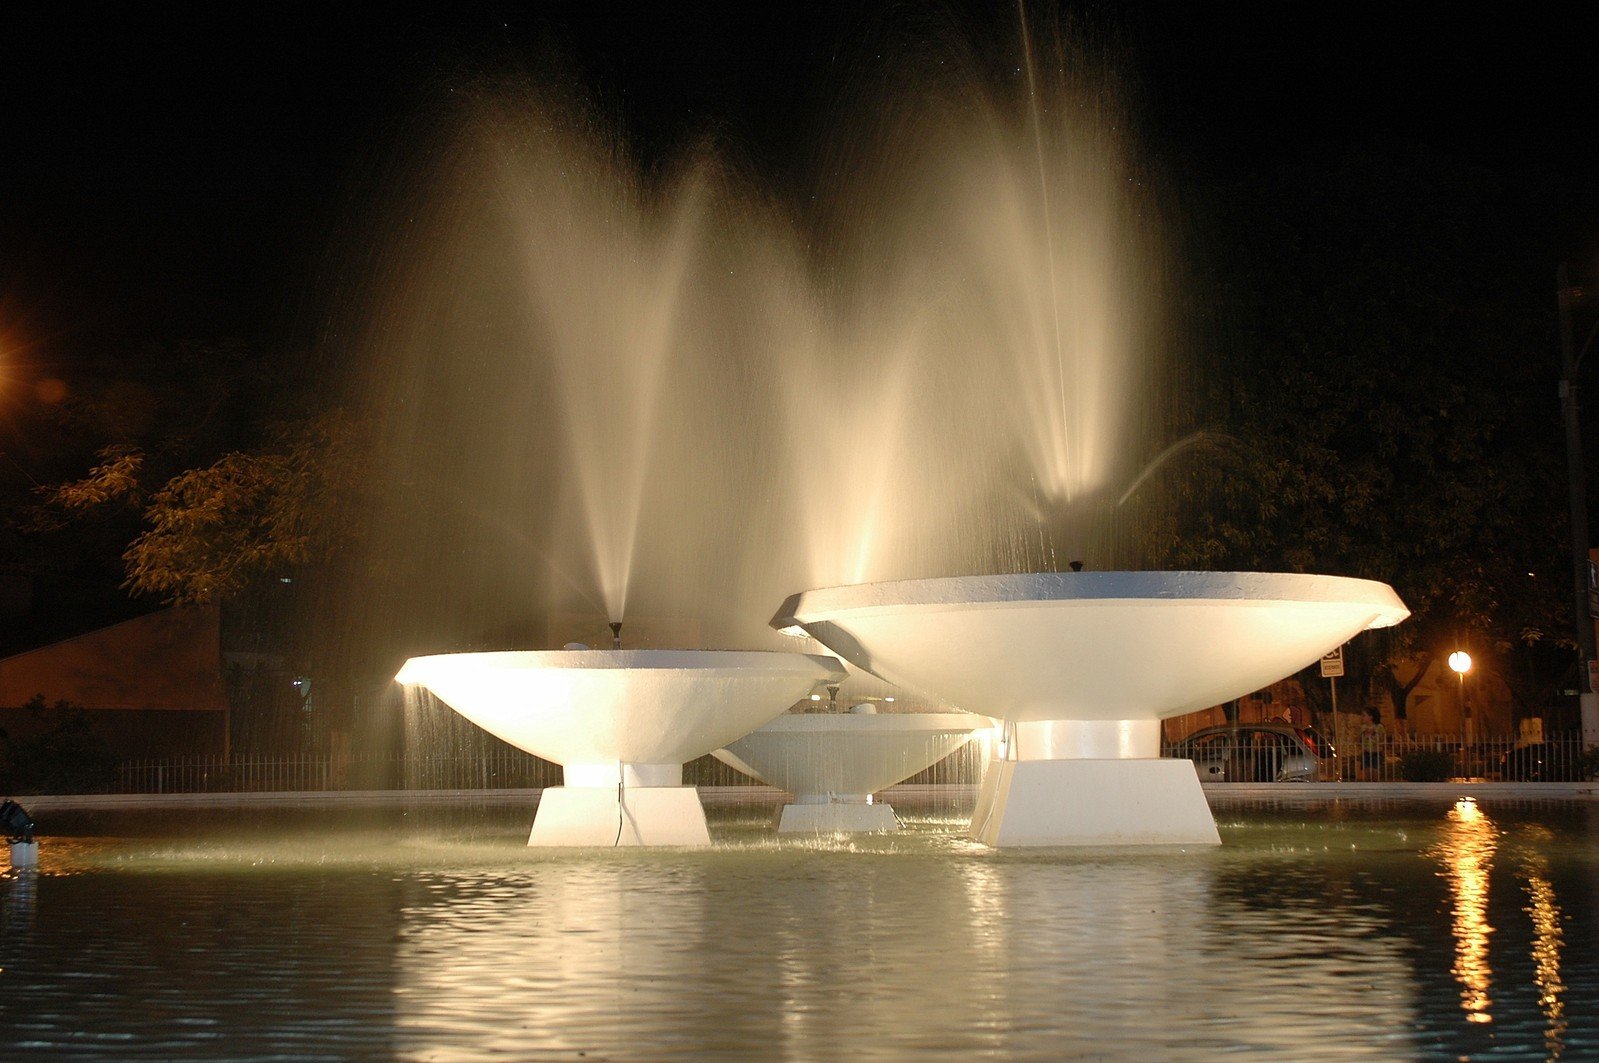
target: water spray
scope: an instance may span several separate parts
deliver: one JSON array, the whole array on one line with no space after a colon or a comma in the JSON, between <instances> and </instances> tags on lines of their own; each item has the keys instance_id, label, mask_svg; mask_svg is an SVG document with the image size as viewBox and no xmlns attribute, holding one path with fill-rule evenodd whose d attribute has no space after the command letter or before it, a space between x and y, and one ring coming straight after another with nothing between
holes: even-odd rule
<instances>
[{"instance_id":1,"label":"water spray","mask_svg":"<svg viewBox=\"0 0 1599 1063\"><path fill-rule=\"evenodd\" d=\"M612 648L618 650L622 649L622 641L620 633L622 626L621 620L608 623L613 636Z\"/></svg>"}]
</instances>

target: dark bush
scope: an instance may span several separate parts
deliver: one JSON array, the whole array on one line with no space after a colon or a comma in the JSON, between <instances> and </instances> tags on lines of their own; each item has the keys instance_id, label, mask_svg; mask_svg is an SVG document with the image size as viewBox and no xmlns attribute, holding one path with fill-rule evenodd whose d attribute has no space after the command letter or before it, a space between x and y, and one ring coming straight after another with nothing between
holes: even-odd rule
<instances>
[{"instance_id":1,"label":"dark bush","mask_svg":"<svg viewBox=\"0 0 1599 1063\"><path fill-rule=\"evenodd\" d=\"M1413 750L1400 755L1400 776L1404 781L1419 782L1441 782L1448 781L1454 773L1455 759L1452 753L1442 750Z\"/></svg>"},{"instance_id":2,"label":"dark bush","mask_svg":"<svg viewBox=\"0 0 1599 1063\"><path fill-rule=\"evenodd\" d=\"M63 794L100 792L110 789L115 782L117 762L109 743L93 732L84 708L62 701L47 709L42 696L36 695L24 707L40 718L52 720L50 727L17 739L1 735L0 764L6 792L17 794Z\"/></svg>"}]
</instances>

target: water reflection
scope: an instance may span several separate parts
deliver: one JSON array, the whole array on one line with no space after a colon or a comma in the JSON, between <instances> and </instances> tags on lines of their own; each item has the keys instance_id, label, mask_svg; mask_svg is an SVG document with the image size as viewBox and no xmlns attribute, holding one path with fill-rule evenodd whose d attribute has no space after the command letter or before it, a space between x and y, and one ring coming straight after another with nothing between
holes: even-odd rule
<instances>
[{"instance_id":1,"label":"water reflection","mask_svg":"<svg viewBox=\"0 0 1599 1063\"><path fill-rule=\"evenodd\" d=\"M37 882L0 876L0 1059L26 1039L43 1056L422 1058L895 1058L1354 1059L1599 1058L1599 963L1583 944L1599 940L1599 805L1525 808L1494 802L1487 817L1475 806L1344 807L1336 816L1260 809L1223 816L1227 844L1212 852L995 851L972 845L939 820L914 820L902 835L795 843L770 834L768 806L717 824L720 847L700 852L527 850L521 809L407 816L391 830L229 822L226 832L170 821L141 835L58 839Z\"/></svg>"},{"instance_id":2,"label":"water reflection","mask_svg":"<svg viewBox=\"0 0 1599 1063\"><path fill-rule=\"evenodd\" d=\"M1545 1018L1544 1046L1549 1060L1560 1059L1564 1052L1567 1023L1565 1008L1566 986L1562 980L1561 961L1563 938L1563 915L1549 876L1548 858L1536 850L1528 854L1524 876L1528 905L1523 909L1531 919L1533 935L1530 948L1534 965L1533 978L1539 1006ZM1547 842L1549 833L1545 828L1536 828L1540 842Z\"/></svg>"},{"instance_id":3,"label":"water reflection","mask_svg":"<svg viewBox=\"0 0 1599 1063\"><path fill-rule=\"evenodd\" d=\"M1313 822L1266 826L1245 822L1224 833L1224 850L1204 930L1195 942L1214 987L1217 972L1226 971L1226 995L1212 1004L1226 1016L1225 1039L1215 1043L1217 1057L1239 1045L1277 1058L1404 1059L1425 1054L1417 1030L1426 1005L1419 996L1407 946L1391 929L1404 901L1374 884L1369 871L1387 861L1371 852L1389 841L1383 832L1355 828L1339 830L1341 846L1328 846L1326 826ZM1359 1037L1352 1037L1352 1016L1358 1016ZM1247 859L1239 859L1245 845L1257 851Z\"/></svg>"},{"instance_id":4,"label":"water reflection","mask_svg":"<svg viewBox=\"0 0 1599 1063\"><path fill-rule=\"evenodd\" d=\"M1442 875L1449 881L1452 897L1452 934L1455 946L1455 959L1451 971L1460 986L1460 1005L1471 1023L1492 1023L1492 971L1489 961L1489 942L1494 930L1488 919L1489 881L1500 830L1470 797L1458 800L1447 816L1447 825L1442 839L1430 852L1443 866Z\"/></svg>"}]
</instances>

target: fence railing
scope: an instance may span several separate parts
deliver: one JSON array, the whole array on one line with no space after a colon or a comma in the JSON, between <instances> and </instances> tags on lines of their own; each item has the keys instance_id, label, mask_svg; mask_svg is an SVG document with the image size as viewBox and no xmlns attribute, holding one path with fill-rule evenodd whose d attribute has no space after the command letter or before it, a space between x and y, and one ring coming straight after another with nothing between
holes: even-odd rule
<instances>
[{"instance_id":1,"label":"fence railing","mask_svg":"<svg viewBox=\"0 0 1599 1063\"><path fill-rule=\"evenodd\" d=\"M1516 781L1573 781L1592 777L1599 769L1599 753L1584 750L1579 735L1560 735L1533 746L1505 738L1466 742L1459 736L1420 736L1389 739L1368 749L1339 749L1336 756L1316 756L1311 750L1252 738L1191 749L1177 742L1162 752L1194 759L1201 781L1228 782L1325 781L1442 781L1459 778ZM510 749L421 757L189 757L125 762L118 766L113 793L159 793L534 788L562 785L562 768L529 754ZM973 742L904 782L925 785L979 783L987 763L987 746ZM746 786L755 780L707 755L684 766L684 783L697 786Z\"/></svg>"},{"instance_id":2,"label":"fence railing","mask_svg":"<svg viewBox=\"0 0 1599 1063\"><path fill-rule=\"evenodd\" d=\"M466 755L395 758L359 757L239 757L201 756L124 762L118 766L113 791L125 793L265 792L376 789L509 789L561 785L561 767L512 748Z\"/></svg>"},{"instance_id":3,"label":"fence railing","mask_svg":"<svg viewBox=\"0 0 1599 1063\"><path fill-rule=\"evenodd\" d=\"M1168 744L1162 754L1192 759L1203 782L1347 781L1352 782L1446 781L1457 779L1496 781L1582 781L1599 773L1599 750L1584 748L1580 734L1554 735L1539 743L1524 743L1512 738L1469 739L1459 735L1405 736L1341 745L1334 755L1319 754L1304 743L1279 731L1241 725L1236 742L1226 735L1212 734L1198 741Z\"/></svg>"}]
</instances>

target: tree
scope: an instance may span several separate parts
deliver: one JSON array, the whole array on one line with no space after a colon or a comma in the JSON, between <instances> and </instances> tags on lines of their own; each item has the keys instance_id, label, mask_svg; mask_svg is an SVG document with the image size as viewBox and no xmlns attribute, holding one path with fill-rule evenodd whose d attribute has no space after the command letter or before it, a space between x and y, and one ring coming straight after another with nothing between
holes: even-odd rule
<instances>
[{"instance_id":1,"label":"tree","mask_svg":"<svg viewBox=\"0 0 1599 1063\"><path fill-rule=\"evenodd\" d=\"M1520 194L1490 177L1425 157L1398 164L1356 159L1329 173L1281 172L1228 188L1198 215L1182 331L1193 339L1194 425L1228 442L1163 475L1168 495L1153 520L1155 561L1175 567L1239 567L1333 572L1392 583L1414 613L1403 626L1367 636L1349 657L1351 687L1375 682L1389 691L1402 718L1413 683L1399 681L1395 670L1406 661L1424 662L1463 639L1547 675L1547 654L1525 652L1564 639L1563 495L1553 379L1551 302L1542 266L1526 234L1493 221L1523 213L1504 209L1506 198Z\"/></svg>"},{"instance_id":2,"label":"tree","mask_svg":"<svg viewBox=\"0 0 1599 1063\"><path fill-rule=\"evenodd\" d=\"M135 446L119 445L103 450L100 463L81 479L51 487L48 503L68 513L83 513L119 503L139 510L144 526L123 553L128 591L157 596L173 604L234 600L262 581L311 565L327 566L343 559L359 532L350 517L361 480L355 473L356 427L341 411L335 410L276 428L267 447L253 452L231 451L204 467L185 469L151 488L142 482L147 456Z\"/></svg>"}]
</instances>

